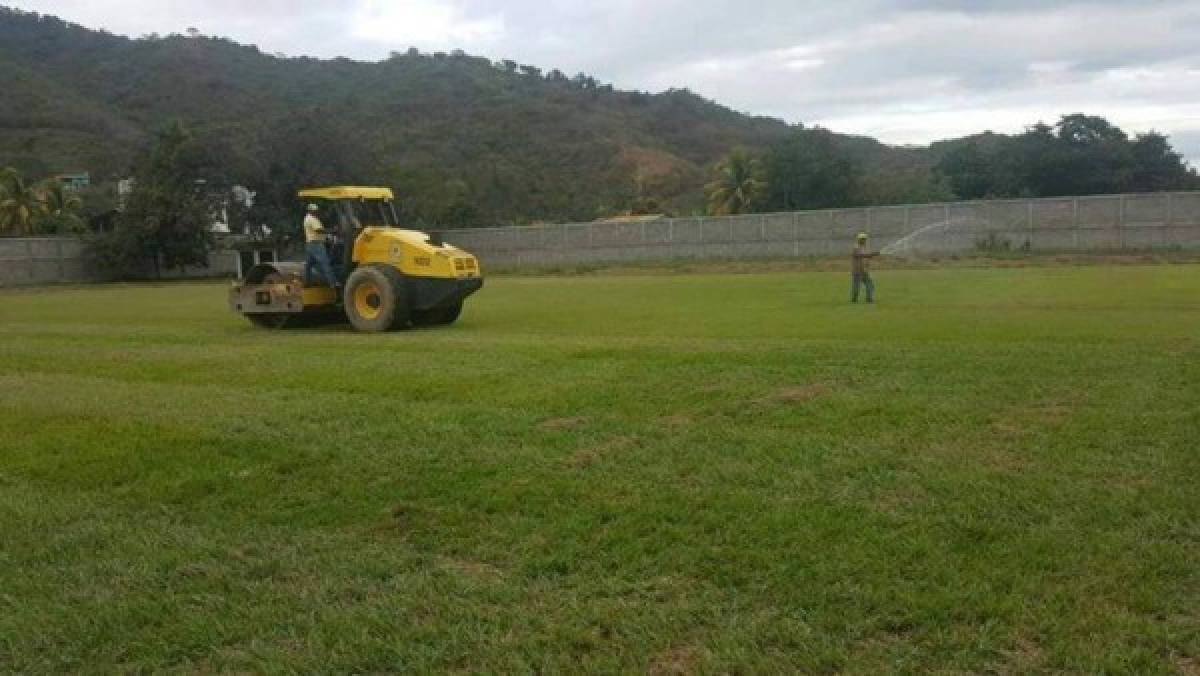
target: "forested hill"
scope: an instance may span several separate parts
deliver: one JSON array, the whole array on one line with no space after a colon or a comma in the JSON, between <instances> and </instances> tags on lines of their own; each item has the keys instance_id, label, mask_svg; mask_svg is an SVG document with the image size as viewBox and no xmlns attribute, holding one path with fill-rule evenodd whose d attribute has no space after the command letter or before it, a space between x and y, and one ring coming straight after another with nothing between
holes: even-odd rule
<instances>
[{"instance_id":1,"label":"forested hill","mask_svg":"<svg viewBox=\"0 0 1200 676\"><path fill-rule=\"evenodd\" d=\"M282 193L302 183L387 183L407 195L407 206L423 219L474 224L593 218L647 206L685 213L703 208L703 187L712 165L736 146L761 152L787 136L791 128L780 120L744 115L680 89L657 94L616 90L594 79L454 53L423 54L410 50L378 63L277 57L224 39L195 36L148 37L135 40L91 30L50 17L0 8L0 78L6 94L0 99L0 166L11 165L32 176L83 168L104 179L124 173L158 128L171 118L181 118L219 156L228 180ZM881 154L913 155L913 150L890 149L870 139L844 137L849 148L874 161Z\"/></svg>"},{"instance_id":2,"label":"forested hill","mask_svg":"<svg viewBox=\"0 0 1200 676\"><path fill-rule=\"evenodd\" d=\"M1130 137L1101 118L1073 115L1015 136L988 134L916 148L886 146L873 139L787 125L781 120L744 115L682 89L655 94L618 90L583 74L570 76L508 61L494 62L459 52L423 54L411 49L380 62L279 57L228 40L197 35L131 39L0 6L0 167L13 166L33 181L63 171L86 170L102 182L124 176L169 121L182 120L205 157L195 171L213 185L243 184L258 192L263 221L287 221L297 187L333 183L386 184L398 189L406 218L417 224L468 226L591 219L631 212L695 213L705 209L705 184L716 176L745 181L721 194L753 195L748 200L716 204L714 211L761 211L999 196L1048 195L1199 187L1200 181L1161 135ZM728 163L738 156L745 172Z\"/></svg>"},{"instance_id":3,"label":"forested hill","mask_svg":"<svg viewBox=\"0 0 1200 676\"><path fill-rule=\"evenodd\" d=\"M227 160L228 178L260 187L271 181L389 183L411 195L426 194L429 209L457 209L468 220L501 222L542 219L587 218L628 209L640 193L676 209L699 208L707 168L734 145L761 149L789 132L782 121L745 116L682 90L653 95L615 90L584 76L573 77L456 53L427 55L411 50L378 63L276 57L227 40L196 36L132 39L94 31L53 18L0 8L0 165L13 165L31 175L80 168L104 178L126 172L136 154L168 119L180 118Z\"/></svg>"}]
</instances>

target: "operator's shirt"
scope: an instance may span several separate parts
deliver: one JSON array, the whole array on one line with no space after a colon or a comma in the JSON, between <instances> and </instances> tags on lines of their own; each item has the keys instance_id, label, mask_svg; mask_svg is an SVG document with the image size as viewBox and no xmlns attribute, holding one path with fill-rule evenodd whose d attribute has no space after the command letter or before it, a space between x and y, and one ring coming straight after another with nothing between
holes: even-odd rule
<instances>
[{"instance_id":1,"label":"operator's shirt","mask_svg":"<svg viewBox=\"0 0 1200 676\"><path fill-rule=\"evenodd\" d=\"M852 274L859 275L867 274L869 270L869 252L866 245L856 245L852 255Z\"/></svg>"},{"instance_id":2,"label":"operator's shirt","mask_svg":"<svg viewBox=\"0 0 1200 676\"><path fill-rule=\"evenodd\" d=\"M322 223L316 215L310 213L305 216L303 224L306 243L316 242L320 242L324 243L326 241L324 228Z\"/></svg>"}]
</instances>

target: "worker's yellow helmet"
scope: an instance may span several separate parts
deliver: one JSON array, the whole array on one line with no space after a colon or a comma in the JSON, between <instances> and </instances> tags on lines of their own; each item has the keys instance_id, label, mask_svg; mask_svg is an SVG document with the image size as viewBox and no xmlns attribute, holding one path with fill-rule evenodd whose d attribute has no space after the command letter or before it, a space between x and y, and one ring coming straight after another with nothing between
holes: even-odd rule
<instances>
[{"instance_id":1,"label":"worker's yellow helmet","mask_svg":"<svg viewBox=\"0 0 1200 676\"><path fill-rule=\"evenodd\" d=\"M868 240L868 235L865 233L859 233L856 239L860 242L864 242Z\"/></svg>"}]
</instances>

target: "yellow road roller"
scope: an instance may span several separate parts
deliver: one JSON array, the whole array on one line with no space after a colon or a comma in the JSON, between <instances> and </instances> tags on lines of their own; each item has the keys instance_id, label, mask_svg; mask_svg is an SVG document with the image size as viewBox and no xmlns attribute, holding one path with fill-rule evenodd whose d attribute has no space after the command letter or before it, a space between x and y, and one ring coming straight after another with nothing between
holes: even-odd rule
<instances>
[{"instance_id":1,"label":"yellow road roller","mask_svg":"<svg viewBox=\"0 0 1200 676\"><path fill-rule=\"evenodd\" d=\"M465 299L484 285L478 258L441 240L439 236L399 227L391 188L341 186L301 190L297 196L306 203L317 205L317 214L330 237L327 243L335 280L320 279L314 269L306 280L305 263L292 262L261 263L248 270L229 290L229 307L262 328L282 328L320 319L348 319L355 329L371 333L423 326L448 325L459 319Z\"/></svg>"}]
</instances>

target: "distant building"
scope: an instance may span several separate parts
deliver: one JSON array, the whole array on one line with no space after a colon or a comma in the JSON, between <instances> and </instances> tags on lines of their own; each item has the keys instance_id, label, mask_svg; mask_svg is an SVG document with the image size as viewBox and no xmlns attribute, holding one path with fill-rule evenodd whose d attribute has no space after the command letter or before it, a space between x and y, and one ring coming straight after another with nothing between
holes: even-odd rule
<instances>
[{"instance_id":1,"label":"distant building","mask_svg":"<svg viewBox=\"0 0 1200 676\"><path fill-rule=\"evenodd\" d=\"M135 179L131 178L119 179L117 185L117 208L119 211L124 209L127 200L134 190Z\"/></svg>"},{"instance_id":2,"label":"distant building","mask_svg":"<svg viewBox=\"0 0 1200 676\"><path fill-rule=\"evenodd\" d=\"M60 181L64 188L68 190L80 190L90 186L90 176L89 172L84 171L82 172L66 172L58 174L53 178Z\"/></svg>"},{"instance_id":3,"label":"distant building","mask_svg":"<svg viewBox=\"0 0 1200 676\"><path fill-rule=\"evenodd\" d=\"M279 250L273 242L256 239L250 236L240 235L225 235L219 238L221 249L236 252L236 275L241 280L251 268L259 264L276 262L279 258Z\"/></svg>"}]
</instances>

